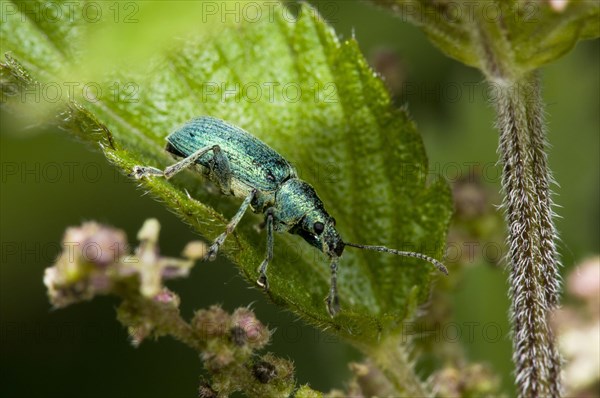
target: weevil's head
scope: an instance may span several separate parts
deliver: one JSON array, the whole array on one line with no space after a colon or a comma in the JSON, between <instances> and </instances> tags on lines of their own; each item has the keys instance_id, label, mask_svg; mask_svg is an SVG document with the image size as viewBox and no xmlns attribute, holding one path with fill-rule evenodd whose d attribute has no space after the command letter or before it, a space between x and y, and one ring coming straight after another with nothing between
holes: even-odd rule
<instances>
[{"instance_id":1,"label":"weevil's head","mask_svg":"<svg viewBox=\"0 0 600 398\"><path fill-rule=\"evenodd\" d=\"M306 241L330 257L340 257L343 252L345 245L335 226L336 222L325 209L322 202L311 185L299 179L290 179L281 186L276 196L277 219L289 227L289 232L299 235Z\"/></svg>"},{"instance_id":2,"label":"weevil's head","mask_svg":"<svg viewBox=\"0 0 600 398\"><path fill-rule=\"evenodd\" d=\"M306 214L302 221L294 232L303 237L307 242L316 247L330 257L340 257L344 250L345 245L335 226L335 219L326 213L315 212L311 212Z\"/></svg>"}]
</instances>

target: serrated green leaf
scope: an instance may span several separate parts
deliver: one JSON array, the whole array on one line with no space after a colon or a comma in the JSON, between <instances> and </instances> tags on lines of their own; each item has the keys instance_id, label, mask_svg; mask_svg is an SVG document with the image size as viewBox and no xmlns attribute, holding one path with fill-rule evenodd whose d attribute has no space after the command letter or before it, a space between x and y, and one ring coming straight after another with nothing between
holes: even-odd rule
<instances>
[{"instance_id":1,"label":"serrated green leaf","mask_svg":"<svg viewBox=\"0 0 600 398\"><path fill-rule=\"evenodd\" d=\"M344 240L424 252L440 259L451 212L450 192L445 181L430 177L422 141L406 112L395 108L383 84L367 64L354 39L341 42L311 6L303 4L296 19L276 8L257 21L244 21L223 29L217 37L171 41L169 50L146 61L143 68L122 69L96 81L103 93L97 101L88 101L80 91L59 118L61 127L100 145L109 160L127 173L137 164L165 167L174 161L163 151L165 136L190 118L205 114L218 117L245 128L293 162L302 177L313 185L335 219ZM324 301L329 289L329 268L325 257L296 236L276 234L274 258L269 268L270 298L306 319L362 346L376 343L380 337L400 332L401 322L414 314L415 308L427 299L432 279L438 274L433 267L418 260L347 249L340 264L339 283L342 310L334 319L328 315ZM17 12L2 27L3 45L42 85L55 81L61 68L71 68L77 59L67 54L77 54L85 44L77 31L95 28L78 19L62 29L59 39L46 25L32 22ZM142 182L142 186L209 240L221 232L242 201L217 195L199 175L187 171L167 182L160 178ZM265 232L258 233L254 227L263 218L248 213L235 233L226 241L223 251L239 268L252 285L266 248ZM28 83L11 57L3 67L2 85L11 79Z\"/></svg>"},{"instance_id":2,"label":"serrated green leaf","mask_svg":"<svg viewBox=\"0 0 600 398\"><path fill-rule=\"evenodd\" d=\"M422 27L433 43L448 55L468 65L477 67L489 76L496 77L515 77L510 75L515 73L523 75L556 59L572 49L579 40L600 37L600 2L593 0L538 1L526 0L494 0L478 2L466 1L392 0L370 0L376 4L392 10L403 20L408 20Z\"/></svg>"}]
</instances>

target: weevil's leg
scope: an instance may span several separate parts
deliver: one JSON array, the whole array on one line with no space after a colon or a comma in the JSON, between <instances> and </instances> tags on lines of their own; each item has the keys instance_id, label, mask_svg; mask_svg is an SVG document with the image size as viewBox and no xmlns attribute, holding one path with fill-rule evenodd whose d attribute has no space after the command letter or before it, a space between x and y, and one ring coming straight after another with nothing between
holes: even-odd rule
<instances>
[{"instance_id":1,"label":"weevil's leg","mask_svg":"<svg viewBox=\"0 0 600 398\"><path fill-rule=\"evenodd\" d=\"M128 176L138 179L140 179L147 176L162 176L164 175L162 170L153 167L147 166L134 166L132 173Z\"/></svg>"},{"instance_id":2,"label":"weevil's leg","mask_svg":"<svg viewBox=\"0 0 600 398\"><path fill-rule=\"evenodd\" d=\"M198 159L206 153L212 150L215 153L220 152L220 147L217 145L212 145L200 149L189 156L185 158L179 162L172 165L168 167L164 170L164 176L168 179L182 170L190 166L195 163Z\"/></svg>"},{"instance_id":3,"label":"weevil's leg","mask_svg":"<svg viewBox=\"0 0 600 398\"><path fill-rule=\"evenodd\" d=\"M338 258L333 256L330 266L331 272L330 291L328 296L326 300L327 302L327 307L329 312L332 317L338 312L340 308L339 303L339 299L337 291L337 276Z\"/></svg>"},{"instance_id":4,"label":"weevil's leg","mask_svg":"<svg viewBox=\"0 0 600 398\"><path fill-rule=\"evenodd\" d=\"M207 146L200 149L189 156L174 164L168 167L163 171L153 167L143 166L134 166L134 167L130 176L140 179L149 176L162 176L168 179L182 170L193 164L199 158L209 151L220 152L220 147L217 145L210 145L212 146Z\"/></svg>"},{"instance_id":5,"label":"weevil's leg","mask_svg":"<svg viewBox=\"0 0 600 398\"><path fill-rule=\"evenodd\" d=\"M273 226L274 218L272 209L268 209L266 215L267 241L267 249L266 256L259 268L259 277L257 281L257 284L262 287L266 290L268 290L269 286L266 274L268 264L272 259L273 255L274 237L273 230Z\"/></svg>"},{"instance_id":6,"label":"weevil's leg","mask_svg":"<svg viewBox=\"0 0 600 398\"><path fill-rule=\"evenodd\" d=\"M216 238L205 257L206 260L212 261L216 259L217 253L220 247L224 242L228 235L233 232L236 227L256 194L255 188L245 199L240 207L237 212L227 225L226 230Z\"/></svg>"},{"instance_id":7,"label":"weevil's leg","mask_svg":"<svg viewBox=\"0 0 600 398\"><path fill-rule=\"evenodd\" d=\"M217 180L216 181L221 190L225 194L231 194L231 170L230 166L229 161L225 153L222 152L219 146L216 146L212 148L214 154L211 169L211 173L213 177L213 181Z\"/></svg>"}]
</instances>

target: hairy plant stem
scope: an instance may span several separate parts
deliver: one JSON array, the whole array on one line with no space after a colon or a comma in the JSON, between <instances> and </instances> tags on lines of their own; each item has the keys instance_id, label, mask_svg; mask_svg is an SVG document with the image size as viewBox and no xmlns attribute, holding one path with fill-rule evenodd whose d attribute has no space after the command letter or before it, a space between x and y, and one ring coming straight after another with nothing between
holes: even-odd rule
<instances>
[{"instance_id":1,"label":"hairy plant stem","mask_svg":"<svg viewBox=\"0 0 600 398\"><path fill-rule=\"evenodd\" d=\"M550 311L558 305L560 286L557 255L554 242L556 234L552 218L552 205L549 188L551 176L547 163L545 131L543 120L543 109L539 79L535 72L514 80L495 80L493 87L495 91L495 104L497 111L497 126L500 132L499 151L503 165L502 182L504 193L504 204L509 231L508 236L510 264L510 294L512 301L511 313L513 326L513 359L515 366L517 388L521 397L560 397L560 358L548 319Z\"/></svg>"},{"instance_id":2,"label":"hairy plant stem","mask_svg":"<svg viewBox=\"0 0 600 398\"><path fill-rule=\"evenodd\" d=\"M401 396L412 397L432 397L433 393L427 387L416 373L414 364L409 358L407 345L397 336L391 336L380 342L377 346L364 348L362 349L366 354L381 371Z\"/></svg>"}]
</instances>

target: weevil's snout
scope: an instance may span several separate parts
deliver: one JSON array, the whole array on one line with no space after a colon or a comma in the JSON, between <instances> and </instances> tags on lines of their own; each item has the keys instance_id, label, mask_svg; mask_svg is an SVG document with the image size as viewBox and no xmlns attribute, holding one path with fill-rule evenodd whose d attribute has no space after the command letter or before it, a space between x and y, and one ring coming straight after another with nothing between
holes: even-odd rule
<instances>
[{"instance_id":1,"label":"weevil's snout","mask_svg":"<svg viewBox=\"0 0 600 398\"><path fill-rule=\"evenodd\" d=\"M344 242L340 239L339 241L332 245L330 243L330 251L335 253L339 258L343 253L345 246Z\"/></svg>"},{"instance_id":2,"label":"weevil's snout","mask_svg":"<svg viewBox=\"0 0 600 398\"><path fill-rule=\"evenodd\" d=\"M345 244L336 229L333 222L327 226L327 227L324 233L323 240L323 251L330 256L334 256L340 257L343 253L345 246Z\"/></svg>"}]
</instances>

